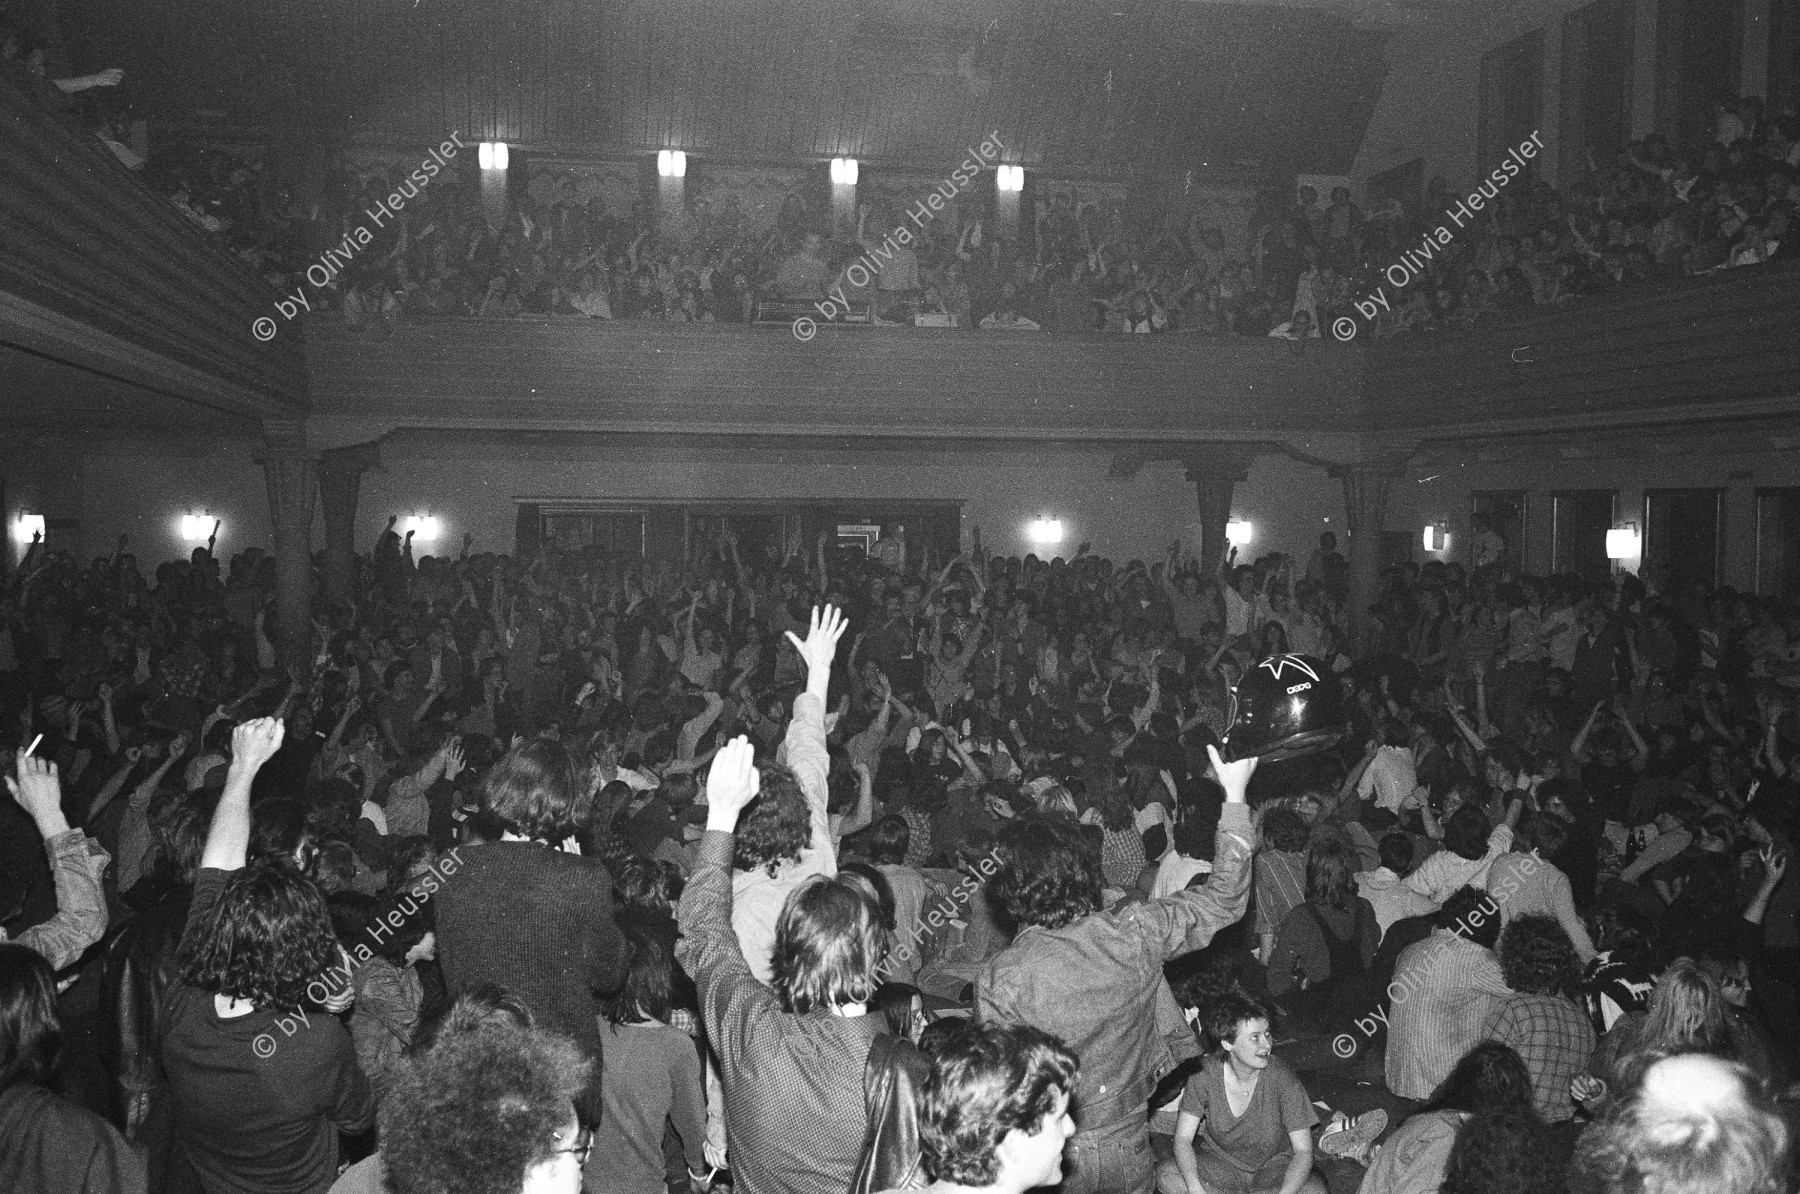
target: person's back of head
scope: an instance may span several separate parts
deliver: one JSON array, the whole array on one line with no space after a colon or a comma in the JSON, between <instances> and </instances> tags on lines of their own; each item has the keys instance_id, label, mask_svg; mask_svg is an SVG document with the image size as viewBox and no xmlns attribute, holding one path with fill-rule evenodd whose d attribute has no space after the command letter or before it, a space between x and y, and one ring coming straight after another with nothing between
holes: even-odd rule
<instances>
[{"instance_id":1,"label":"person's back of head","mask_svg":"<svg viewBox=\"0 0 1800 1194\"><path fill-rule=\"evenodd\" d=\"M1277 805L1269 809L1262 819L1262 837L1265 843L1274 850L1291 853L1305 851L1310 835L1310 830L1305 821L1296 811L1283 805Z\"/></svg>"},{"instance_id":2,"label":"person's back of head","mask_svg":"<svg viewBox=\"0 0 1800 1194\"><path fill-rule=\"evenodd\" d=\"M869 833L869 851L871 859L877 865L902 865L910 846L910 828L904 817L890 814L876 821Z\"/></svg>"},{"instance_id":3,"label":"person's back of head","mask_svg":"<svg viewBox=\"0 0 1800 1194\"><path fill-rule=\"evenodd\" d=\"M1530 1112L1534 1105L1531 1075L1523 1060L1513 1048L1497 1041L1488 1040L1470 1049L1441 1083L1420 1112L1452 1111L1477 1114L1499 1111Z\"/></svg>"},{"instance_id":4,"label":"person's back of head","mask_svg":"<svg viewBox=\"0 0 1800 1194\"><path fill-rule=\"evenodd\" d=\"M1306 875L1306 901L1344 911L1351 910L1358 897L1355 879L1359 863L1356 853L1336 837L1325 837L1313 844L1308 852Z\"/></svg>"},{"instance_id":5,"label":"person's back of head","mask_svg":"<svg viewBox=\"0 0 1800 1194\"><path fill-rule=\"evenodd\" d=\"M257 862L230 873L210 910L189 924L178 951L182 980L207 992L248 1001L260 1010L292 1012L304 1004L307 988L339 961L337 940L325 900L313 883L285 866Z\"/></svg>"},{"instance_id":6,"label":"person's back of head","mask_svg":"<svg viewBox=\"0 0 1800 1194\"><path fill-rule=\"evenodd\" d=\"M62 1038L60 1022L57 1013L54 974L47 960L33 949L19 944L0 943L0 1092L9 1089L15 1082L27 1082L45 1087L52 1085Z\"/></svg>"},{"instance_id":7,"label":"person's back of head","mask_svg":"<svg viewBox=\"0 0 1800 1194\"><path fill-rule=\"evenodd\" d=\"M1444 825L1444 848L1466 861L1478 861L1486 855L1490 830L1487 816L1474 807L1465 807L1457 810Z\"/></svg>"},{"instance_id":8,"label":"person's back of head","mask_svg":"<svg viewBox=\"0 0 1800 1194\"><path fill-rule=\"evenodd\" d=\"M649 1020L666 1022L670 1015L673 978L673 961L661 938L630 922L620 925L625 942L624 980L618 991L600 1000L601 1015L614 1025Z\"/></svg>"},{"instance_id":9,"label":"person's back of head","mask_svg":"<svg viewBox=\"0 0 1800 1194\"><path fill-rule=\"evenodd\" d=\"M592 1065L570 1039L541 1030L521 1027L495 1019L475 1029L444 1033L429 1050L407 1058L396 1071L380 1107L380 1135L385 1177L392 1194L518 1194L523 1191L573 1194L582 1187L583 1136L574 1101L587 1084Z\"/></svg>"},{"instance_id":10,"label":"person's back of head","mask_svg":"<svg viewBox=\"0 0 1800 1194\"><path fill-rule=\"evenodd\" d=\"M1378 842L1378 852L1380 865L1397 875L1403 877L1411 870L1414 847L1412 839L1405 833L1395 832L1384 835Z\"/></svg>"},{"instance_id":11,"label":"person's back of head","mask_svg":"<svg viewBox=\"0 0 1800 1194\"><path fill-rule=\"evenodd\" d=\"M1514 1109L1470 1116L1458 1130L1445 1167L1441 1194L1559 1194L1563 1190L1561 1167L1555 1160L1542 1123L1529 1109Z\"/></svg>"},{"instance_id":12,"label":"person's back of head","mask_svg":"<svg viewBox=\"0 0 1800 1194\"><path fill-rule=\"evenodd\" d=\"M1547 812L1536 812L1526 818L1515 836L1514 849L1523 853L1535 850L1543 858L1548 858L1558 852L1566 842L1568 834L1568 824L1554 814Z\"/></svg>"},{"instance_id":13,"label":"person's back of head","mask_svg":"<svg viewBox=\"0 0 1800 1194\"><path fill-rule=\"evenodd\" d=\"M1452 931L1479 945L1492 949L1497 941L1502 927L1499 906L1487 893L1471 886L1465 886L1452 893L1440 908L1435 919L1435 927Z\"/></svg>"},{"instance_id":14,"label":"person's back of head","mask_svg":"<svg viewBox=\"0 0 1800 1194\"><path fill-rule=\"evenodd\" d=\"M797 860L810 839L810 812L796 775L790 768L778 763L765 763L758 766L759 794L741 816L734 839L734 868L750 872L763 867L772 877L782 863Z\"/></svg>"},{"instance_id":15,"label":"person's back of head","mask_svg":"<svg viewBox=\"0 0 1800 1194\"><path fill-rule=\"evenodd\" d=\"M1058 1184L1062 1176L1062 1144L1074 1129L1067 1117L1068 1098L1079 1074L1077 1057L1055 1037L1027 1026L978 1025L965 1020L952 1028L932 1030L930 1072L920 1097L919 1128L923 1169L934 1182L978 1188L1001 1185L1018 1190Z\"/></svg>"},{"instance_id":16,"label":"person's back of head","mask_svg":"<svg viewBox=\"0 0 1800 1194\"><path fill-rule=\"evenodd\" d=\"M841 873L838 877L813 876L789 894L778 919L772 961L773 985L786 1011L799 1014L869 1001L876 989L889 944L878 896L865 876Z\"/></svg>"},{"instance_id":17,"label":"person's back of head","mask_svg":"<svg viewBox=\"0 0 1800 1194\"><path fill-rule=\"evenodd\" d=\"M1506 926L1500 939L1498 952L1506 984L1517 992L1544 995L1565 994L1572 989L1578 977L1578 961L1572 945L1566 933L1557 921L1546 915L1530 915L1516 918Z\"/></svg>"},{"instance_id":18,"label":"person's back of head","mask_svg":"<svg viewBox=\"0 0 1800 1194\"><path fill-rule=\"evenodd\" d=\"M1788 1188L1789 1132L1784 1120L1755 1077L1740 1065L1701 1054L1662 1059L1648 1069L1639 1088L1614 1101L1606 1113L1581 1139L1570 1170L1585 1179L1582 1188L1605 1194L1778 1194Z\"/></svg>"},{"instance_id":19,"label":"person's back of head","mask_svg":"<svg viewBox=\"0 0 1800 1194\"><path fill-rule=\"evenodd\" d=\"M995 853L999 864L990 885L990 892L1000 910L1015 927L1038 926L1055 930L1081 919L1102 906L1099 862L1080 840L1075 829L1044 820L1012 822L1002 830Z\"/></svg>"},{"instance_id":20,"label":"person's back of head","mask_svg":"<svg viewBox=\"0 0 1800 1194\"><path fill-rule=\"evenodd\" d=\"M480 807L492 816L505 831L533 841L557 844L576 833L576 799L578 791L573 760L565 747L548 738L535 738L519 745L495 763L484 780Z\"/></svg>"}]
</instances>

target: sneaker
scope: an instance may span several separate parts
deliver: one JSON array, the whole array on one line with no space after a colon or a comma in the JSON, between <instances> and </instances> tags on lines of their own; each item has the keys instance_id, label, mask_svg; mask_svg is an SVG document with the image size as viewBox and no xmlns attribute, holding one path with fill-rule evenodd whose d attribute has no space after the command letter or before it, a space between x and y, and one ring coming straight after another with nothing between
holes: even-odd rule
<instances>
[{"instance_id":1,"label":"sneaker","mask_svg":"<svg viewBox=\"0 0 1800 1194\"><path fill-rule=\"evenodd\" d=\"M1364 1151L1387 1128L1388 1116L1384 1109L1378 1108L1346 1121L1337 1128L1321 1136L1318 1146L1326 1155L1337 1157L1351 1156Z\"/></svg>"}]
</instances>

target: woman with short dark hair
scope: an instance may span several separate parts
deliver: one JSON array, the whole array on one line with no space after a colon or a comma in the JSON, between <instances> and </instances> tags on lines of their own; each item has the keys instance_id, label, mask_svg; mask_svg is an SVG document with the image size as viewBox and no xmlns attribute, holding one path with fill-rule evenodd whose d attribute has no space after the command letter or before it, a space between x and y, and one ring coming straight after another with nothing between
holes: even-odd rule
<instances>
[{"instance_id":1,"label":"woman with short dark hair","mask_svg":"<svg viewBox=\"0 0 1800 1194\"><path fill-rule=\"evenodd\" d=\"M63 1032L57 1014L54 974L39 953L21 944L0 944L0 1189L41 1194L141 1194L146 1188L145 1166L114 1127L101 1118L53 1093L54 1075Z\"/></svg>"},{"instance_id":2,"label":"woman with short dark hair","mask_svg":"<svg viewBox=\"0 0 1800 1194\"><path fill-rule=\"evenodd\" d=\"M1158 1172L1158 1189L1165 1194L1324 1194L1326 1186L1313 1167L1313 1129L1319 1118L1298 1075L1273 1052L1270 1011L1252 998L1230 990L1205 1011L1206 1028L1218 1045L1186 1085L1174 1138L1174 1161L1163 1163Z\"/></svg>"},{"instance_id":3,"label":"woman with short dark hair","mask_svg":"<svg viewBox=\"0 0 1800 1194\"><path fill-rule=\"evenodd\" d=\"M1315 842L1307 856L1307 899L1290 913L1281 926L1268 971L1269 994L1292 1012L1314 1024L1330 1017L1336 1009L1353 1015L1367 1008L1343 1006L1343 999L1354 994L1373 961L1381 936L1379 921L1370 902L1358 894L1356 883L1358 860L1355 852L1334 837Z\"/></svg>"}]
</instances>

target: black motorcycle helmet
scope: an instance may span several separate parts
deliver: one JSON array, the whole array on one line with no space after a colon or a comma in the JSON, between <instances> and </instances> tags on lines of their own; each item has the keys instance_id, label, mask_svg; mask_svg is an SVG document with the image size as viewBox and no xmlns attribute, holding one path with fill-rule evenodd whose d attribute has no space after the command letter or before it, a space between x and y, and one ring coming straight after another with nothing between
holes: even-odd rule
<instances>
[{"instance_id":1,"label":"black motorcycle helmet","mask_svg":"<svg viewBox=\"0 0 1800 1194\"><path fill-rule=\"evenodd\" d=\"M1232 693L1232 719L1220 753L1227 762L1258 756L1265 761L1291 759L1333 748L1349 734L1349 724L1337 678L1323 661L1311 656L1288 654L1274 656L1252 667L1242 678Z\"/></svg>"}]
</instances>

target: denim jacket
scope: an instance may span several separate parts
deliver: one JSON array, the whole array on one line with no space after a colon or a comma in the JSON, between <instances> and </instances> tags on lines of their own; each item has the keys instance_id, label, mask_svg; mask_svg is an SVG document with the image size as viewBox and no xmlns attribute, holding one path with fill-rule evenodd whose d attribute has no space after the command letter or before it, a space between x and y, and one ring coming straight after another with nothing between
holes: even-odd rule
<instances>
[{"instance_id":1,"label":"denim jacket","mask_svg":"<svg viewBox=\"0 0 1800 1194\"><path fill-rule=\"evenodd\" d=\"M1070 1106L1079 1130L1085 1133L1143 1113L1156 1082L1182 1059L1172 1041L1184 1039L1186 1056L1198 1054L1163 979L1164 961L1206 946L1219 930L1239 920L1247 908L1254 833L1247 805L1227 803L1217 831L1213 873L1206 885L1113 912L1097 912L1057 930L1028 925L977 974L975 997L978 1021L1026 1024L1057 1035L1080 1056L1081 1069Z\"/></svg>"}]
</instances>

